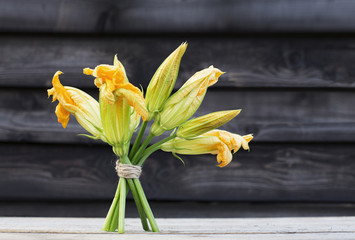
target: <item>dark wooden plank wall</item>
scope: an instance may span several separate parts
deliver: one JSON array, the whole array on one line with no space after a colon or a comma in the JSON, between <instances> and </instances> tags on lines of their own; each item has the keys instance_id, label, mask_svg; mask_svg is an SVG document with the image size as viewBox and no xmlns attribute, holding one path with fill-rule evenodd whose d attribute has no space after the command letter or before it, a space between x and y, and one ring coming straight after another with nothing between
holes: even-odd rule
<instances>
[{"instance_id":1,"label":"dark wooden plank wall","mask_svg":"<svg viewBox=\"0 0 355 240\"><path fill-rule=\"evenodd\" d=\"M214 158L203 156L183 156L186 166L184 167L178 159L174 159L170 154L161 152L155 153L144 167L142 183L151 200L208 200L281 201L355 201L355 191L353 185L355 175L353 170L355 166L353 144L303 144L279 143L275 144L255 143L251 153L240 153L228 168L220 169L215 167L216 163ZM0 199L5 200L29 200L33 199L52 200L106 200L111 198L116 186L116 177L113 171L114 158L107 146L66 145L51 144L45 145L8 143L1 146L2 157L1 168Z\"/></svg>"},{"instance_id":2,"label":"dark wooden plank wall","mask_svg":"<svg viewBox=\"0 0 355 240\"><path fill-rule=\"evenodd\" d=\"M64 72L62 83L82 88L97 97L97 91L91 78L81 74L83 67L93 67L100 63L111 63L114 54L118 53L127 70L130 80L145 87L163 59L184 40L190 43L183 59L177 87L196 71L212 64L227 72L209 92L197 115L224 109L243 108L242 114L224 128L242 134L253 132L255 136L250 153L239 152L230 166L223 169L217 169L215 156L183 156L186 163L185 167L168 153L157 152L145 165L142 182L149 198L154 200L243 201L263 202L263 201L355 202L355 88L355 35L354 2L342 0L290 1L176 1L169 3L162 1L81 1L5 0L0 2L0 173L0 201L71 200L105 201L112 198L117 180L113 168L114 156L108 146L76 135L83 132L73 119L65 130L57 123L54 113L55 104L51 104L46 92L55 71L59 69Z\"/></svg>"},{"instance_id":3,"label":"dark wooden plank wall","mask_svg":"<svg viewBox=\"0 0 355 240\"><path fill-rule=\"evenodd\" d=\"M192 37L187 34L181 34L176 37L167 37L163 35L147 37L147 35L137 36L118 35L113 36L69 35L39 35L27 34L19 36L11 34L6 34L0 39L1 55L7 58L1 58L0 87L50 87L51 83L50 75L60 68L65 74L62 78L66 83L79 87L93 88L92 78L82 75L82 68L89 66L93 67L101 63L111 63L113 54L117 53L125 66L130 80L135 84L142 84L145 88L157 68L167 55L183 41L188 40L189 44L188 50L184 56L177 86L181 86L185 80L197 71L212 64L227 72L219 83L212 88L224 87L245 88L272 87L335 88L342 88L346 89L355 87L355 70L352 65L355 60L354 38L314 37L264 37L260 35L252 37L239 36L235 37L227 36L205 35Z\"/></svg>"},{"instance_id":4,"label":"dark wooden plank wall","mask_svg":"<svg viewBox=\"0 0 355 240\"><path fill-rule=\"evenodd\" d=\"M120 33L124 32L133 33L173 33L177 32L184 33L208 33L212 35L217 33L236 32L350 32L355 30L355 18L353 12L355 5L354 1L344 0L336 0L332 1L324 0L281 0L241 0L237 1L223 0L219 1L211 0L192 0L182 1L176 0L167 2L163 0L125 0L121 1L99 0L55 0L51 1L35 0L1 0L0 30L14 32L20 31L27 32L85 32L95 33L99 32Z\"/></svg>"}]
</instances>

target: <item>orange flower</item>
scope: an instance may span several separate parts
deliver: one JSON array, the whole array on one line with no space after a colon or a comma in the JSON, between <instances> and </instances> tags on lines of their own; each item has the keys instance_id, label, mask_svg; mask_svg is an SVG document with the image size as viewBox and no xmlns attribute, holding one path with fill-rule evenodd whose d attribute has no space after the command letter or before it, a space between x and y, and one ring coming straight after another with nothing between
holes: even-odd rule
<instances>
[{"instance_id":1,"label":"orange flower","mask_svg":"<svg viewBox=\"0 0 355 240\"><path fill-rule=\"evenodd\" d=\"M248 144L253 138L252 134L242 136L225 131L221 130L213 130L201 135L204 136L214 136L218 137L221 141L227 145L230 151L233 151L233 153L236 153L242 146L244 150L249 150L249 148Z\"/></svg>"},{"instance_id":2,"label":"orange flower","mask_svg":"<svg viewBox=\"0 0 355 240\"><path fill-rule=\"evenodd\" d=\"M95 69L85 68L83 71L84 74L91 75L96 77L94 84L100 89L100 98L108 103L112 105L118 98L122 97L127 99L128 104L136 110L138 114L142 116L144 122L148 117L148 113L143 95L140 89L129 83L125 70L122 64L118 61L117 56L115 56L114 65L98 65Z\"/></svg>"},{"instance_id":3,"label":"orange flower","mask_svg":"<svg viewBox=\"0 0 355 240\"><path fill-rule=\"evenodd\" d=\"M73 114L81 125L96 138L99 138L105 141L102 131L102 127L99 112L99 104L96 100L86 93L76 88L64 86L60 83L59 76L63 72L57 71L54 76L52 82L54 88L48 89L48 96L53 96L53 102L57 100L59 102L56 108L55 112L58 118L58 122L62 123L63 128L66 128L71 114Z\"/></svg>"},{"instance_id":4,"label":"orange flower","mask_svg":"<svg viewBox=\"0 0 355 240\"><path fill-rule=\"evenodd\" d=\"M216 154L217 156L218 167L223 167L229 164L232 160L232 156L231 151L233 150L234 153L239 150L241 146L246 150L249 150L248 142L252 140L252 135L248 135L242 136L235 134L230 133L226 131L218 130L213 130L190 140L185 139L177 137L161 145L161 149L164 151L177 153L182 154L190 155L209 154Z\"/></svg>"},{"instance_id":5,"label":"orange flower","mask_svg":"<svg viewBox=\"0 0 355 240\"><path fill-rule=\"evenodd\" d=\"M132 116L132 109L141 116L144 122L148 117L148 113L142 92L128 81L125 70L122 64L118 60L116 55L114 61L114 65L99 65L93 69L86 68L82 71L86 74L96 77L95 84L100 90L100 112L103 129L104 132L109 144L113 146L113 150L115 154L121 157L127 155L132 134L131 128L137 124L137 116ZM132 119L134 122L131 123Z\"/></svg>"}]
</instances>

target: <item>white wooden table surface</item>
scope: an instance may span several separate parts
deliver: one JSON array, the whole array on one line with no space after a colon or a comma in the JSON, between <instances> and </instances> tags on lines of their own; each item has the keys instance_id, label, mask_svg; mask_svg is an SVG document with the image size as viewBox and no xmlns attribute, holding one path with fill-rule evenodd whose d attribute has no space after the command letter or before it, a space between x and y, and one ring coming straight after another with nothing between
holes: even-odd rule
<instances>
[{"instance_id":1,"label":"white wooden table surface","mask_svg":"<svg viewBox=\"0 0 355 240\"><path fill-rule=\"evenodd\" d=\"M30 218L4 217L0 219L0 240L32 240L36 239L45 240L52 240L56 239L65 240L109 240L113 239L132 240L146 240L150 239L159 240L179 239L180 240L192 239L196 240L203 239L217 239L222 238L225 240L233 239L257 240L261 239L286 240L312 239L313 240L355 240L355 217L323 217L289 218L233 218L183 219L179 218L175 219L156 219L161 231L157 233L144 232L141 228L139 219L126 219L126 234L110 233L100 231L104 219L100 218Z\"/></svg>"}]
</instances>

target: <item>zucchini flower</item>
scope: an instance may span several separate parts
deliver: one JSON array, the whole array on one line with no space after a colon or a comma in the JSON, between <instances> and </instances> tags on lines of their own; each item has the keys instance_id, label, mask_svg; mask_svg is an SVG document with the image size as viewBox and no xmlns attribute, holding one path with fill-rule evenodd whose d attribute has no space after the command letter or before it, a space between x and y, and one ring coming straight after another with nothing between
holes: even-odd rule
<instances>
[{"instance_id":1,"label":"zucchini flower","mask_svg":"<svg viewBox=\"0 0 355 240\"><path fill-rule=\"evenodd\" d=\"M92 134L92 138L96 139L100 139L106 142L106 140L103 134L102 126L100 117L99 112L99 104L96 100L86 93L76 88L64 86L60 83L59 76L63 72L57 71L54 76L52 82L54 88L48 89L48 96L53 96L53 102L57 100L59 102L56 108L55 112L58 118L58 122L62 123L63 128L66 128L70 117L70 113L74 115L81 126L90 133Z\"/></svg>"},{"instance_id":2,"label":"zucchini flower","mask_svg":"<svg viewBox=\"0 0 355 240\"><path fill-rule=\"evenodd\" d=\"M146 105L149 112L149 121L153 118L156 113L161 111L164 104L170 95L173 89L178 75L181 59L187 47L187 43L183 43L173 52L168 56L160 66L155 73L148 86L146 96Z\"/></svg>"},{"instance_id":3,"label":"zucchini flower","mask_svg":"<svg viewBox=\"0 0 355 240\"><path fill-rule=\"evenodd\" d=\"M114 65L99 65L94 69L85 68L83 72L88 75L96 76L95 84L100 90L100 112L103 129L104 132L109 144L113 146L114 153L121 157L127 155L132 134L131 130L136 124L137 120L136 118L134 123L131 123L132 110L136 111L143 118L144 122L148 116L148 112L145 106L145 103L142 92L128 81L124 68L115 55Z\"/></svg>"},{"instance_id":4,"label":"zucchini flower","mask_svg":"<svg viewBox=\"0 0 355 240\"><path fill-rule=\"evenodd\" d=\"M212 130L202 135L205 136L215 136L217 137L227 145L229 149L235 153L242 147L245 150L249 150L249 148L248 144L253 138L252 134L241 136L240 135L231 133L227 131L221 130Z\"/></svg>"},{"instance_id":5,"label":"zucchini flower","mask_svg":"<svg viewBox=\"0 0 355 240\"><path fill-rule=\"evenodd\" d=\"M231 120L240 113L241 110L232 110L230 111L221 111L208 114L188 121L181 125L177 131L176 134L178 137L187 139L195 137L205 133L209 131L219 127L225 124Z\"/></svg>"},{"instance_id":6,"label":"zucchini flower","mask_svg":"<svg viewBox=\"0 0 355 240\"><path fill-rule=\"evenodd\" d=\"M191 117L196 111L199 107L206 93L208 87L216 83L223 72L216 68L212 66L208 68L203 70L196 73L174 94L168 99L161 112L157 114L155 121L151 128L151 132L156 136L161 135L165 131L171 130L177 127L183 123Z\"/></svg>"},{"instance_id":7,"label":"zucchini flower","mask_svg":"<svg viewBox=\"0 0 355 240\"><path fill-rule=\"evenodd\" d=\"M219 163L218 167L223 167L229 164L232 159L232 155L231 150L234 153L242 147L246 150L249 150L248 142L252 141L252 135L248 135L242 136L224 131L220 130L213 130L190 140L185 139L177 137L161 145L161 148L163 151L189 155L210 154L217 154L217 162Z\"/></svg>"}]
</instances>

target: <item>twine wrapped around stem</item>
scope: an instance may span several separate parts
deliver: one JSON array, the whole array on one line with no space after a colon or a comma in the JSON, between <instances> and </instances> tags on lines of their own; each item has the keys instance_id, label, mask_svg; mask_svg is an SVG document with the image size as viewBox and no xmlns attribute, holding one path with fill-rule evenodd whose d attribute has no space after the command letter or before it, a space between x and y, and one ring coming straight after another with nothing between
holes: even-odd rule
<instances>
[{"instance_id":1,"label":"twine wrapped around stem","mask_svg":"<svg viewBox=\"0 0 355 240\"><path fill-rule=\"evenodd\" d=\"M116 162L116 167L115 167L117 174L120 178L133 179L137 179L140 177L142 170L143 169L139 166L134 165L130 164L125 164L121 163L119 159Z\"/></svg>"}]
</instances>

